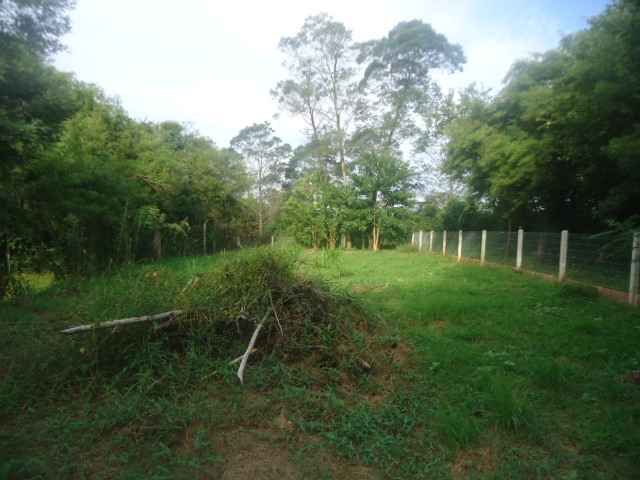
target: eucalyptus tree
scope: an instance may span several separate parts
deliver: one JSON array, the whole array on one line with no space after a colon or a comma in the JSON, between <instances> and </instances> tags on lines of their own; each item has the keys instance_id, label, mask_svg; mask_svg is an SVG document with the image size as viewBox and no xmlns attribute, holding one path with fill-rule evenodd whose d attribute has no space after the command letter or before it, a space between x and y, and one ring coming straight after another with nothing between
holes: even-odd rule
<instances>
[{"instance_id":1,"label":"eucalyptus tree","mask_svg":"<svg viewBox=\"0 0 640 480\"><path fill-rule=\"evenodd\" d=\"M255 178L255 184L258 220L258 233L261 237L264 232L265 198L268 189L280 186L287 160L291 153L291 147L276 136L274 131L269 122L254 124L244 128L231 141L231 147L242 154Z\"/></svg>"},{"instance_id":2,"label":"eucalyptus tree","mask_svg":"<svg viewBox=\"0 0 640 480\"><path fill-rule=\"evenodd\" d=\"M289 73L289 78L278 83L272 93L284 109L291 113L303 117L311 130L311 143L317 147L319 160L325 170L328 157L334 152L338 162L340 173L344 179L348 176L348 169L345 145L353 103L353 81L356 70L354 61L352 33L344 25L326 14L307 17L300 31L294 37L282 37L279 46L285 56L284 64Z\"/></svg>"},{"instance_id":3,"label":"eucalyptus tree","mask_svg":"<svg viewBox=\"0 0 640 480\"><path fill-rule=\"evenodd\" d=\"M460 70L466 61L461 46L449 42L445 36L435 31L430 25L418 20L399 22L386 37L362 43L357 46L359 51L357 61L366 67L360 85L361 96L358 107L358 116L361 128L378 132L380 146L387 148L394 148L399 146L402 141L417 138L420 132L419 118L429 114L430 108L440 97L440 91L431 74L436 70L454 72Z\"/></svg>"}]
</instances>

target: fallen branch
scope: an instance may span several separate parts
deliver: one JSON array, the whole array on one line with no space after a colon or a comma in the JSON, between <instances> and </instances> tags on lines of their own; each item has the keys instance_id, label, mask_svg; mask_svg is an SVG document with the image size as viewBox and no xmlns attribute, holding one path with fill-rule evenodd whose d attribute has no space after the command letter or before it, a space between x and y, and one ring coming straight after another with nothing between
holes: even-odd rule
<instances>
[{"instance_id":1,"label":"fallen branch","mask_svg":"<svg viewBox=\"0 0 640 480\"><path fill-rule=\"evenodd\" d=\"M258 335L269 315L268 310L260 322L256 327L246 350L241 359L240 367L237 372L237 375L241 383L243 383L243 376L244 370L246 366L247 361L253 349L256 340Z\"/></svg>"},{"instance_id":2,"label":"fallen branch","mask_svg":"<svg viewBox=\"0 0 640 480\"><path fill-rule=\"evenodd\" d=\"M124 325L161 320L170 317L174 317L182 313L181 309L172 311L150 315L115 320L91 324L88 324L71 327L61 331L61 333L67 334L71 334L99 329L114 327L118 327Z\"/></svg>"},{"instance_id":3,"label":"fallen branch","mask_svg":"<svg viewBox=\"0 0 640 480\"><path fill-rule=\"evenodd\" d=\"M231 365L235 364L239 362L244 358L245 354L243 354L238 357L230 361L228 364ZM258 350L254 348L255 349L252 349L250 353L253 353Z\"/></svg>"},{"instance_id":4,"label":"fallen branch","mask_svg":"<svg viewBox=\"0 0 640 480\"><path fill-rule=\"evenodd\" d=\"M281 335L284 336L284 334L283 329L278 316L274 303L272 298L271 291L269 291L269 297L270 301L273 311L276 321L280 330Z\"/></svg>"}]
</instances>

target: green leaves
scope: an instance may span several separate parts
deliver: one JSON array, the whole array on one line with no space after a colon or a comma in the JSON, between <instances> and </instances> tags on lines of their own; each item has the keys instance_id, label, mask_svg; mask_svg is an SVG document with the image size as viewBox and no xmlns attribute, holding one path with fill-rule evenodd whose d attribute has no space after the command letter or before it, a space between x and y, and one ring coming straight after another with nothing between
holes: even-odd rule
<instances>
[{"instance_id":1,"label":"green leaves","mask_svg":"<svg viewBox=\"0 0 640 480\"><path fill-rule=\"evenodd\" d=\"M622 0L613 4L601 15L593 19L589 29L565 38L559 48L515 63L507 76L505 88L493 100L472 89L462 96L457 108L456 118L446 129L449 139L445 170L456 179L464 182L473 194L496 204L498 213L516 222L591 231L604 228L610 220L621 221L638 212L639 196L632 152L638 143L640 66L636 47L640 10L636 2Z\"/></svg>"}]
</instances>

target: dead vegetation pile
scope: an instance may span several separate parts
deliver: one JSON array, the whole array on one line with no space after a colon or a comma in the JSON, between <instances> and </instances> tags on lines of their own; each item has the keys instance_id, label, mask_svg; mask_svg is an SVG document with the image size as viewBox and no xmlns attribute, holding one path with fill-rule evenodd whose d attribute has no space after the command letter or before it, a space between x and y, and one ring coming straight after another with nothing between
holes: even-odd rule
<instances>
[{"instance_id":1,"label":"dead vegetation pile","mask_svg":"<svg viewBox=\"0 0 640 480\"><path fill-rule=\"evenodd\" d=\"M310 362L317 366L353 371L370 371L374 362L372 345L375 322L360 302L346 292L340 291L319 280L308 278L300 272L298 259L295 252L270 248L257 248L227 256L213 271L191 278L178 295L175 302L176 309L169 312L69 328L64 333L73 333L101 328L112 328L135 323L150 322L156 331L165 331L174 337L197 338L209 344L217 355L225 355L230 362L238 365L238 376L241 382L249 357L257 359L272 355L291 363Z\"/></svg>"}]
</instances>

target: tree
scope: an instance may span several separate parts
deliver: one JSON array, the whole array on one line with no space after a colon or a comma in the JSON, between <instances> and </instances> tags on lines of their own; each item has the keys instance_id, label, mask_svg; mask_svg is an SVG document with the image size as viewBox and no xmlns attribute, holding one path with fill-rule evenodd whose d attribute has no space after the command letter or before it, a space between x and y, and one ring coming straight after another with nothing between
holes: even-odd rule
<instances>
[{"instance_id":1,"label":"tree","mask_svg":"<svg viewBox=\"0 0 640 480\"><path fill-rule=\"evenodd\" d=\"M414 174L408 164L397 157L390 151L373 150L361 155L356 162L353 178L353 183L363 207L367 212L371 233L371 247L375 252L381 248L384 236L391 240L409 226L407 222L409 214L408 207L412 205L414 184L413 180Z\"/></svg>"},{"instance_id":2,"label":"tree","mask_svg":"<svg viewBox=\"0 0 640 480\"><path fill-rule=\"evenodd\" d=\"M58 39L70 30L70 24L67 12L74 4L74 0L4 0L0 5L0 42L4 47L9 44L21 43L30 51L42 56L56 52L64 48Z\"/></svg>"},{"instance_id":3,"label":"tree","mask_svg":"<svg viewBox=\"0 0 640 480\"><path fill-rule=\"evenodd\" d=\"M62 47L58 39L69 30L67 11L72 2L64 0L7 0L0 3L0 91L0 175L0 267L0 299L4 293L11 269L11 246L30 235L29 221L24 218L23 206L26 200L24 184L27 166L42 153L59 132L63 121L79 107L71 77L59 72L44 63L45 55L58 51Z\"/></svg>"},{"instance_id":4,"label":"tree","mask_svg":"<svg viewBox=\"0 0 640 480\"><path fill-rule=\"evenodd\" d=\"M286 110L295 115L302 116L311 128L311 143L315 148L317 157L326 161L321 164L325 169L330 150L336 152L342 178L349 176L345 148L348 118L352 103L352 79L355 73L352 50L352 36L350 31L341 23L334 20L325 13L307 17L297 36L281 38L280 48L286 56L285 64L290 74L290 79L279 82L272 93Z\"/></svg>"},{"instance_id":5,"label":"tree","mask_svg":"<svg viewBox=\"0 0 640 480\"><path fill-rule=\"evenodd\" d=\"M241 130L238 135L231 140L231 147L241 153L250 165L255 178L258 219L258 235L262 237L264 230L265 196L267 188L278 186L281 182L286 160L292 150L288 144L283 143L281 139L276 136L268 121L258 124L254 124Z\"/></svg>"},{"instance_id":6,"label":"tree","mask_svg":"<svg viewBox=\"0 0 640 480\"><path fill-rule=\"evenodd\" d=\"M392 29L386 37L358 44L358 63L366 65L360 88L363 93L359 105L359 118L363 129L376 131L381 147L387 149L396 148L402 140L413 138L419 133L419 127L416 122L420 115L428 115L431 106L440 95L439 89L431 76L433 70L442 70L450 72L460 70L465 61L462 49L459 45L449 43L445 36L436 32L430 25L418 20L401 22Z\"/></svg>"},{"instance_id":7,"label":"tree","mask_svg":"<svg viewBox=\"0 0 640 480\"><path fill-rule=\"evenodd\" d=\"M449 140L445 168L448 173L466 184L472 194L490 204L510 223L516 222L543 229L568 228L575 231L591 231L606 228L612 222L620 222L639 213L640 191L637 187L640 180L636 150L640 142L640 57L637 46L640 39L640 4L630 0L621 0L613 3L600 15L591 20L589 29L564 38L558 48L515 63L508 74L504 89L494 99L473 95L462 96L456 118L448 127Z\"/></svg>"}]
</instances>

